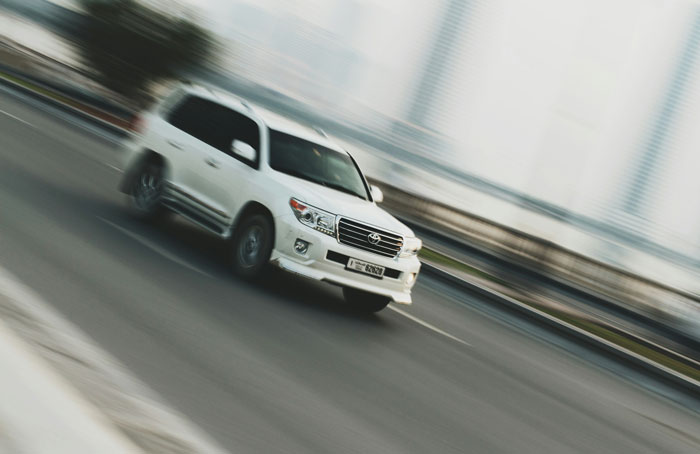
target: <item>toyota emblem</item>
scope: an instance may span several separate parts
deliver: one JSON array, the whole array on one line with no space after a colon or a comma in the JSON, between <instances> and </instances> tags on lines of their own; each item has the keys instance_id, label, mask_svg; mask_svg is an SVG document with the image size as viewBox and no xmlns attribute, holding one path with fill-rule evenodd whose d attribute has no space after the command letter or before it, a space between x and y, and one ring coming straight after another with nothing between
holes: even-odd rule
<instances>
[{"instance_id":1,"label":"toyota emblem","mask_svg":"<svg viewBox=\"0 0 700 454\"><path fill-rule=\"evenodd\" d=\"M367 238L368 238L369 243L374 245L378 244L381 239L380 235L376 233L373 232L369 234Z\"/></svg>"}]
</instances>

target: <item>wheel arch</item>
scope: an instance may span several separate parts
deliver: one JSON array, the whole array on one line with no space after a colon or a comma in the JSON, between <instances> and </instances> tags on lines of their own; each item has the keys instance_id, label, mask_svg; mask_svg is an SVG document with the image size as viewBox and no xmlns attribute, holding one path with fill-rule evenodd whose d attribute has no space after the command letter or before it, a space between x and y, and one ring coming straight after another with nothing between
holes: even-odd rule
<instances>
[{"instance_id":1,"label":"wheel arch","mask_svg":"<svg viewBox=\"0 0 700 454\"><path fill-rule=\"evenodd\" d=\"M266 206L259 202L254 200L251 200L246 203L236 216L231 228L231 238L235 237L237 230L241 223L241 221L255 214L261 214L266 216L269 220L272 227L272 232L273 248L274 250L276 239L276 227L273 214Z\"/></svg>"},{"instance_id":2,"label":"wheel arch","mask_svg":"<svg viewBox=\"0 0 700 454\"><path fill-rule=\"evenodd\" d=\"M138 174L138 171L146 165L151 164L162 166L165 178L167 179L169 168L167 160L164 156L150 149L145 149L134 162L125 172L120 182L119 190L124 193L128 193L134 181Z\"/></svg>"}]
</instances>

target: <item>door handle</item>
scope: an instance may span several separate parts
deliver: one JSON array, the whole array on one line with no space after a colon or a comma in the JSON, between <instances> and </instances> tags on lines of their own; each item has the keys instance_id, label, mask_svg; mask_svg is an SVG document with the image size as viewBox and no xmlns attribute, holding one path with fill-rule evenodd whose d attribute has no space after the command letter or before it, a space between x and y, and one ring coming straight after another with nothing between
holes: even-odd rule
<instances>
[{"instance_id":1,"label":"door handle","mask_svg":"<svg viewBox=\"0 0 700 454\"><path fill-rule=\"evenodd\" d=\"M180 150L183 148L181 144L177 142L170 140L168 140L167 143L174 148Z\"/></svg>"},{"instance_id":2,"label":"door handle","mask_svg":"<svg viewBox=\"0 0 700 454\"><path fill-rule=\"evenodd\" d=\"M220 166L219 162L215 160L212 158L206 158L205 160L206 164L214 168L219 168Z\"/></svg>"}]
</instances>

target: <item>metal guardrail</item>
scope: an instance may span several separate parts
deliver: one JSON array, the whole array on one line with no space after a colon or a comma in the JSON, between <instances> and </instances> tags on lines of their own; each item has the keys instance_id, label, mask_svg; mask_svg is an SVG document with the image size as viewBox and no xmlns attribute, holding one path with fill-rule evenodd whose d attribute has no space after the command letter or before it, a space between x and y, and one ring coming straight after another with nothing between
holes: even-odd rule
<instances>
[{"instance_id":1,"label":"metal guardrail","mask_svg":"<svg viewBox=\"0 0 700 454\"><path fill-rule=\"evenodd\" d=\"M382 182L373 182L380 186L385 196L383 206L396 215L410 222L425 226L441 235L445 235L452 239L514 263L594 296L608 301L640 315L668 325L694 339L700 340L700 297L595 260L562 247L545 239L539 238L452 207L405 191Z\"/></svg>"}]
</instances>

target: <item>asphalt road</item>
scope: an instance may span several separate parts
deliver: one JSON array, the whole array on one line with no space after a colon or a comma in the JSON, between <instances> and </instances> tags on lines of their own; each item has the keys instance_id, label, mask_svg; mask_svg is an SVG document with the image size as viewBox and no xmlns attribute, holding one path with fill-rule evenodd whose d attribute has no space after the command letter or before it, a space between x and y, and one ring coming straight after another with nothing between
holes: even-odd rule
<instances>
[{"instance_id":1,"label":"asphalt road","mask_svg":"<svg viewBox=\"0 0 700 454\"><path fill-rule=\"evenodd\" d=\"M369 316L357 315L343 303L339 289L274 272L264 284L252 285L233 278L227 269L227 245L178 218L157 227L129 218L117 189L119 148L13 97L0 94L0 263L40 294L188 418L233 452L404 452L427 453L456 452L606 452L625 453L700 452L700 418L697 413L651 391L656 385L627 369L515 317L496 311L487 304L423 276L415 289L415 305L401 313L391 309Z\"/></svg>"}]
</instances>

